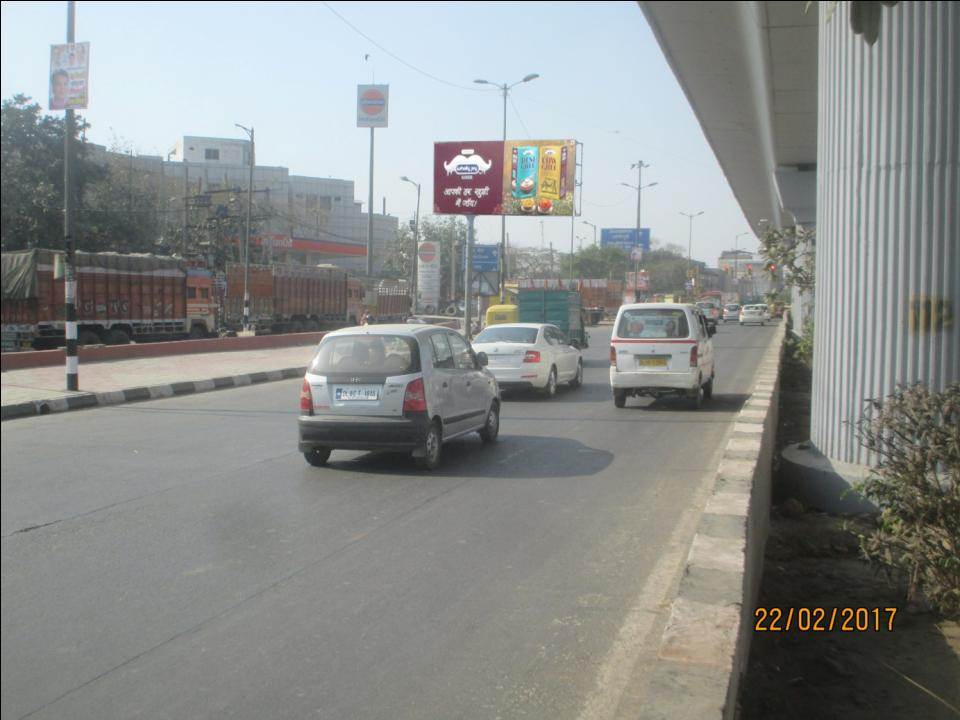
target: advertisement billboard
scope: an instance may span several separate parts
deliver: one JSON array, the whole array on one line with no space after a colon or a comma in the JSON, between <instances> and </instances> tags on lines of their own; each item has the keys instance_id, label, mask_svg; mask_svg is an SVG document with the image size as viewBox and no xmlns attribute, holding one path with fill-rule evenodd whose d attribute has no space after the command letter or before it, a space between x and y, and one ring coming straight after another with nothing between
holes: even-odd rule
<instances>
[{"instance_id":1,"label":"advertisement billboard","mask_svg":"<svg viewBox=\"0 0 960 720\"><path fill-rule=\"evenodd\" d=\"M471 141L435 143L434 170L434 213L439 214L566 216L574 214L574 199L576 164L576 142L572 140L526 140L522 141Z\"/></svg>"},{"instance_id":2,"label":"advertisement billboard","mask_svg":"<svg viewBox=\"0 0 960 720\"><path fill-rule=\"evenodd\" d=\"M638 233L637 228L601 228L601 246L614 246L619 247L629 253L634 248L639 246L644 252L649 252L650 248L650 228L641 228Z\"/></svg>"},{"instance_id":3,"label":"advertisement billboard","mask_svg":"<svg viewBox=\"0 0 960 720\"><path fill-rule=\"evenodd\" d=\"M89 55L89 42L51 45L49 99L49 110L88 109Z\"/></svg>"},{"instance_id":4,"label":"advertisement billboard","mask_svg":"<svg viewBox=\"0 0 960 720\"><path fill-rule=\"evenodd\" d=\"M507 171L504 178L503 203L503 215L540 215L570 216L574 214L574 198L576 163L576 142L572 140L526 140L504 142L504 166Z\"/></svg>"},{"instance_id":5,"label":"advertisement billboard","mask_svg":"<svg viewBox=\"0 0 960 720\"><path fill-rule=\"evenodd\" d=\"M384 128L388 126L388 103L389 85L357 85L357 128Z\"/></svg>"},{"instance_id":6,"label":"advertisement billboard","mask_svg":"<svg viewBox=\"0 0 960 720\"><path fill-rule=\"evenodd\" d=\"M423 241L419 243L418 252L417 281L417 294L416 311L431 314L438 312L440 300L441 270L441 258L439 245L431 241Z\"/></svg>"}]
</instances>

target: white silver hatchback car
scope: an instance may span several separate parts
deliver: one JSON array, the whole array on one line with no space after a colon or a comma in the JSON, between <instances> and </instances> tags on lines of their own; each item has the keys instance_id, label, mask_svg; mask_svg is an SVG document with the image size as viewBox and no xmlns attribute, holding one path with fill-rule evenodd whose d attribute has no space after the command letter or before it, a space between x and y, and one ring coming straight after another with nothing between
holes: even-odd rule
<instances>
[{"instance_id":1,"label":"white silver hatchback car","mask_svg":"<svg viewBox=\"0 0 960 720\"><path fill-rule=\"evenodd\" d=\"M630 304L621 306L615 322L610 349L610 382L616 407L623 408L628 396L681 396L689 398L695 408L700 408L703 399L712 397L716 372L712 339L717 329L708 325L701 311L693 304Z\"/></svg>"},{"instance_id":2,"label":"white silver hatchback car","mask_svg":"<svg viewBox=\"0 0 960 720\"><path fill-rule=\"evenodd\" d=\"M473 339L475 349L486 353L489 360L489 369L495 376L501 389L524 388L538 389L548 398L555 396L558 383L568 383L572 387L580 387L583 379L583 365L580 347L553 324L513 323L489 326Z\"/></svg>"},{"instance_id":3,"label":"white silver hatchback car","mask_svg":"<svg viewBox=\"0 0 960 720\"><path fill-rule=\"evenodd\" d=\"M464 337L452 329L429 325L409 324L405 325L379 325L343 329L325 335L304 378L300 394L299 447L309 465L324 466L334 449L385 451L409 451L423 468L434 469L439 465L443 442L477 431L485 443L495 442L500 429L500 391L495 377L486 369L487 359L483 353L476 354Z\"/></svg>"}]
</instances>

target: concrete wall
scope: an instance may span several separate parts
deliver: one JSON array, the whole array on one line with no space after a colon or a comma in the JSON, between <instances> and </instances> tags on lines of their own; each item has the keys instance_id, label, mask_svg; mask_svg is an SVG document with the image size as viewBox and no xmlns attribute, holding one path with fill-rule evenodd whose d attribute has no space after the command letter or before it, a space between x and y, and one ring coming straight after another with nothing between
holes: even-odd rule
<instances>
[{"instance_id":1,"label":"concrete wall","mask_svg":"<svg viewBox=\"0 0 960 720\"><path fill-rule=\"evenodd\" d=\"M754 612L762 577L764 551L769 529L772 465L777 429L780 363L786 324L782 322L762 361L752 393L739 414L715 478L713 490L694 536L681 582L660 641L657 662L650 672L649 685L639 720L732 719L735 715L740 679L746 668L753 631Z\"/></svg>"}]
</instances>

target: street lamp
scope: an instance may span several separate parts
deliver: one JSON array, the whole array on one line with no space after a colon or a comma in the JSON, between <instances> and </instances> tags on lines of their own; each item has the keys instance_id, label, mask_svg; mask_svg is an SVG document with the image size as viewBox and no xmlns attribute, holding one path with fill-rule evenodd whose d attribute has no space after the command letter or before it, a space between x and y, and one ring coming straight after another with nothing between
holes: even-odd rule
<instances>
[{"instance_id":1,"label":"street lamp","mask_svg":"<svg viewBox=\"0 0 960 720\"><path fill-rule=\"evenodd\" d=\"M519 84L531 81L540 77L538 73L532 73L527 75L520 80L511 84L504 83L502 84L494 83L484 79L477 79L473 81L477 84L483 84L495 86L502 91L503 99L503 134L502 139L506 143L507 133L507 103L509 90ZM500 293L500 299L501 305L505 303L506 240L505 221L505 215L501 215L500 267L501 272Z\"/></svg>"},{"instance_id":2,"label":"street lamp","mask_svg":"<svg viewBox=\"0 0 960 720\"><path fill-rule=\"evenodd\" d=\"M413 303L413 313L417 315L418 309L418 256L419 246L418 237L421 185L406 176L402 176L400 179L405 182L412 184L417 188L417 202L415 218L414 237L414 241L411 284Z\"/></svg>"},{"instance_id":3,"label":"street lamp","mask_svg":"<svg viewBox=\"0 0 960 720\"><path fill-rule=\"evenodd\" d=\"M658 182L654 182L638 186L630 184L622 181L621 185L632 189L638 192L637 219L638 241L641 225L642 227L642 218L641 211L642 207L641 202L641 198L642 190L658 185Z\"/></svg>"},{"instance_id":4,"label":"street lamp","mask_svg":"<svg viewBox=\"0 0 960 720\"><path fill-rule=\"evenodd\" d=\"M594 239L593 240L595 247L597 244L597 225L588 221L584 220L583 219L582 223L589 226L593 228Z\"/></svg>"},{"instance_id":5,"label":"street lamp","mask_svg":"<svg viewBox=\"0 0 960 720\"><path fill-rule=\"evenodd\" d=\"M734 240L735 266L734 281L735 279L735 289L737 293L737 303L740 299L739 288L740 283L739 272L739 258L738 241L740 237L752 235L752 232L744 232L736 235Z\"/></svg>"},{"instance_id":6,"label":"street lamp","mask_svg":"<svg viewBox=\"0 0 960 720\"><path fill-rule=\"evenodd\" d=\"M255 146L254 127L248 128L235 122L235 126L241 129L248 135L250 142L249 174L247 200L244 246L244 304L243 313L244 317L243 326L245 331L249 331L250 327L249 262L249 249L251 222L253 181L255 161Z\"/></svg>"},{"instance_id":7,"label":"street lamp","mask_svg":"<svg viewBox=\"0 0 960 720\"><path fill-rule=\"evenodd\" d=\"M693 214L680 211L680 214L688 218L689 222L688 251L688 272L691 280L693 279L692 268L692 235L693 219L705 213L702 211Z\"/></svg>"}]
</instances>

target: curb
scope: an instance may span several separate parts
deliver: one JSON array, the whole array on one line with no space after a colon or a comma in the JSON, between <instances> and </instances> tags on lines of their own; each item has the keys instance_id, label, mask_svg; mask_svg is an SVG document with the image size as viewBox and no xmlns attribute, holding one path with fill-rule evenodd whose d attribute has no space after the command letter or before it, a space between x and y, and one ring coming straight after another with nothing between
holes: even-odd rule
<instances>
[{"instance_id":1,"label":"curb","mask_svg":"<svg viewBox=\"0 0 960 720\"><path fill-rule=\"evenodd\" d=\"M668 720L701 718L732 719L736 714L740 679L748 662L755 604L759 593L765 545L768 534L773 455L777 428L781 358L785 335L785 324L781 324L776 339L763 355L750 398L739 413L714 480L714 485L697 527L676 596L660 640L657 660L651 669L649 688L639 720Z\"/></svg>"},{"instance_id":2,"label":"curb","mask_svg":"<svg viewBox=\"0 0 960 720\"><path fill-rule=\"evenodd\" d=\"M71 396L6 405L0 408L0 420L4 421L83 409L172 397L223 389L241 387L268 382L301 377L306 370L306 366L194 381L186 381L160 385L139 387L96 393L82 393Z\"/></svg>"}]
</instances>

